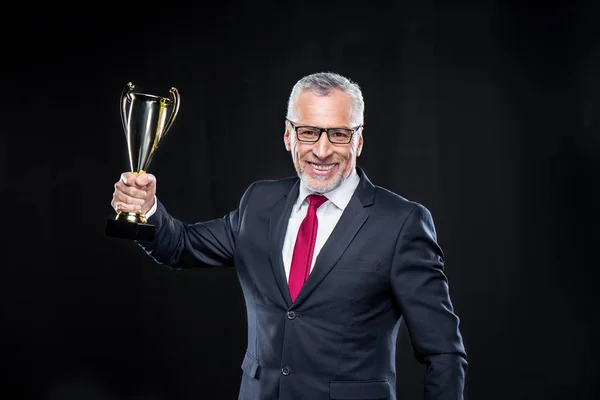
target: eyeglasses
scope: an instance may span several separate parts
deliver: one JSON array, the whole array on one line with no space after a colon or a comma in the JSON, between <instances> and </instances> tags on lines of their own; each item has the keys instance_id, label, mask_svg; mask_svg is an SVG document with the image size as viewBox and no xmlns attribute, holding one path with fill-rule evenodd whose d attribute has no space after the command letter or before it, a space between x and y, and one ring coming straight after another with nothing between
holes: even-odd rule
<instances>
[{"instance_id":1,"label":"eyeglasses","mask_svg":"<svg viewBox=\"0 0 600 400\"><path fill-rule=\"evenodd\" d=\"M353 129L341 128L323 128L311 126L296 126L293 122L288 119L286 119L295 130L297 138L300 142L315 143L320 139L322 133L326 132L329 141L334 144L348 144L351 142L353 134L364 126L360 125Z\"/></svg>"}]
</instances>

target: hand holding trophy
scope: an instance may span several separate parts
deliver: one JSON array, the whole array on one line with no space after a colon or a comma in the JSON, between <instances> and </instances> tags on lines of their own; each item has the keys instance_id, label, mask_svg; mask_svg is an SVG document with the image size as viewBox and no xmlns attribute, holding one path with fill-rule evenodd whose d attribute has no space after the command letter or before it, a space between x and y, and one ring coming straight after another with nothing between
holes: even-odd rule
<instances>
[{"instance_id":1,"label":"hand holding trophy","mask_svg":"<svg viewBox=\"0 0 600 400\"><path fill-rule=\"evenodd\" d=\"M126 139L131 172L134 176L138 176L146 173L159 144L171 127L179 111L180 99L178 90L174 87L169 90L171 99L152 95L132 92L134 88L133 83L128 83L121 93L121 117ZM107 219L105 229L105 236L145 241L153 240L155 232L155 227L147 222L145 214L141 211L117 210L117 217Z\"/></svg>"}]
</instances>

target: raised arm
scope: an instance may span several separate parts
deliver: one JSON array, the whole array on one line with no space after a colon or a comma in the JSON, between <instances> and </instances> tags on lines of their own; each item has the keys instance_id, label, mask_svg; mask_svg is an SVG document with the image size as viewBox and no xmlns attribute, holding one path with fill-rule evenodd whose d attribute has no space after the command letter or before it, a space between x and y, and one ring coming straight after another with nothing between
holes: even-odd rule
<instances>
[{"instance_id":1,"label":"raised arm","mask_svg":"<svg viewBox=\"0 0 600 400\"><path fill-rule=\"evenodd\" d=\"M190 224L180 221L169 215L164 206L156 197L156 178L149 175L145 178L124 174L119 182L115 186L115 193L113 197L113 207L123 210L150 212L148 223L155 225L156 232L153 242L136 241L157 263L173 268L233 266L233 261L239 225L245 209L246 202L252 186L246 191L237 209L218 219Z\"/></svg>"}]
</instances>

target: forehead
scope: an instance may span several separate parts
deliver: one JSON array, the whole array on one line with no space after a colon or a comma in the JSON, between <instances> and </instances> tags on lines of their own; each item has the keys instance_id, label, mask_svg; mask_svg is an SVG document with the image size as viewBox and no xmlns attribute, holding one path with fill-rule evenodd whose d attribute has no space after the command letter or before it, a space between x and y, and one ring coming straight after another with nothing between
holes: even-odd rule
<instances>
[{"instance_id":1,"label":"forehead","mask_svg":"<svg viewBox=\"0 0 600 400\"><path fill-rule=\"evenodd\" d=\"M350 127L350 121L352 106L352 98L346 93L336 89L331 92L328 96L319 96L310 90L306 90L301 93L298 98L296 104L297 123L301 125L309 125L323 127Z\"/></svg>"}]
</instances>

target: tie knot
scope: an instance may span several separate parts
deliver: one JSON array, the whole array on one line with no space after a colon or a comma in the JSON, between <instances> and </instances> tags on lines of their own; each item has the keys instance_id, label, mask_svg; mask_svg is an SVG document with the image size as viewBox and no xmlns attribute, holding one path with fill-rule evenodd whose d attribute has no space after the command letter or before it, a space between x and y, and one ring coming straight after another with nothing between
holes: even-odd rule
<instances>
[{"instance_id":1,"label":"tie knot","mask_svg":"<svg viewBox=\"0 0 600 400\"><path fill-rule=\"evenodd\" d=\"M321 206L322 204L328 200L327 197L326 197L322 195L312 194L306 197L308 201L310 206L317 208Z\"/></svg>"}]
</instances>

